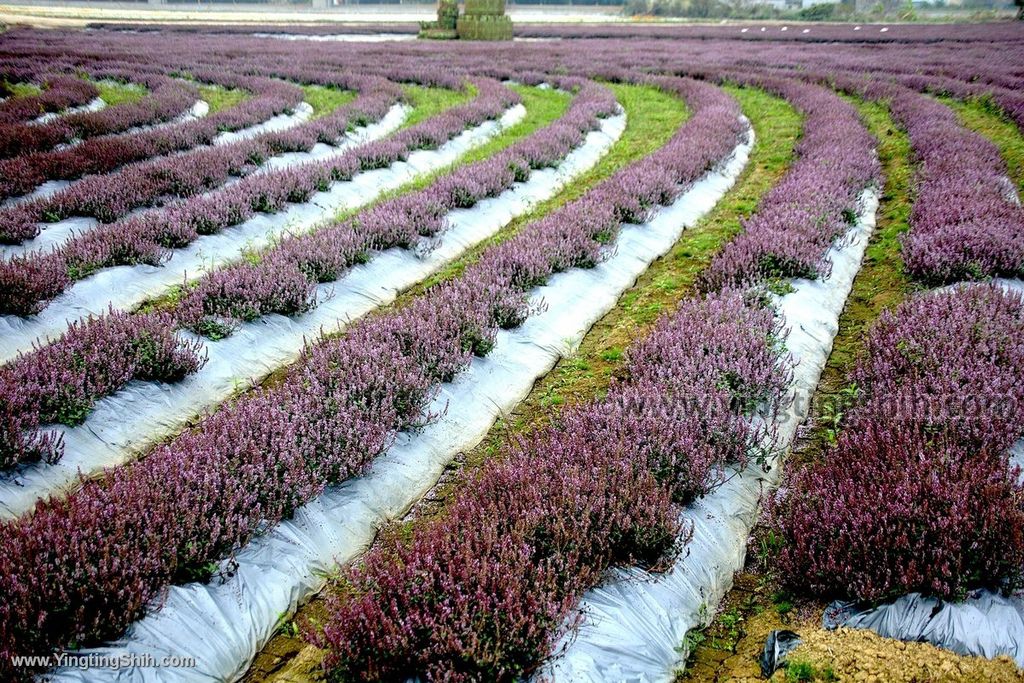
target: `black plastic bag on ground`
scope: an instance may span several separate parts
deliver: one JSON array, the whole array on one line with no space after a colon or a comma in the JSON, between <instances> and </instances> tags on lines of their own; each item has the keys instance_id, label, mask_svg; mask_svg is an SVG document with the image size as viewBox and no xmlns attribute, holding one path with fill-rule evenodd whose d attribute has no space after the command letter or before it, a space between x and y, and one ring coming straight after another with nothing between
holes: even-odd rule
<instances>
[{"instance_id":1,"label":"black plastic bag on ground","mask_svg":"<svg viewBox=\"0 0 1024 683\"><path fill-rule=\"evenodd\" d=\"M797 633L787 630L773 630L768 636L761 656L759 660L762 675L766 678L770 678L777 669L784 665L785 657L794 650L802 641Z\"/></svg>"}]
</instances>

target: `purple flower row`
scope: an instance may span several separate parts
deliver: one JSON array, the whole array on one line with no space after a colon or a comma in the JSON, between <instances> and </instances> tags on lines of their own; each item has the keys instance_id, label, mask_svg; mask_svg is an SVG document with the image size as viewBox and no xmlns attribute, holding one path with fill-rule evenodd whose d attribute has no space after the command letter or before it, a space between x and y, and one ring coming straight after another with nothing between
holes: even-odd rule
<instances>
[{"instance_id":1,"label":"purple flower row","mask_svg":"<svg viewBox=\"0 0 1024 683\"><path fill-rule=\"evenodd\" d=\"M229 87L242 88L255 96L238 105L203 118L153 130L92 138L70 148L38 152L0 161L0 198L26 194L47 180L72 180L90 174L106 173L122 165L211 143L218 132L237 129L257 123L282 112L301 101L302 93L298 88L273 79L249 77L236 77L220 74L215 82ZM58 219L61 207L47 210L47 204L41 204L12 224L9 217L0 218L0 232L5 240L18 241L34 236L35 232L26 222Z\"/></svg>"},{"instance_id":2,"label":"purple flower row","mask_svg":"<svg viewBox=\"0 0 1024 683\"><path fill-rule=\"evenodd\" d=\"M171 249L184 247L201 235L214 233L247 220L257 213L276 213L289 202L304 202L314 191L327 189L332 182L351 179L357 172L390 166L416 149L436 147L466 128L495 117L519 97L496 81L479 79L479 96L472 102L452 109L383 140L361 145L332 158L295 167L252 174L227 187L175 203L165 208L130 217L109 225L99 227L69 241L53 252L15 257L0 264L0 313L27 315L40 311L46 301L61 293L75 281L103 268L142 263L159 264ZM375 98L376 108L372 116L382 116L388 105L383 98ZM181 174L187 179L192 169L184 167Z\"/></svg>"},{"instance_id":3,"label":"purple flower row","mask_svg":"<svg viewBox=\"0 0 1024 683\"><path fill-rule=\"evenodd\" d=\"M169 120L187 110L196 101L197 95L194 87L171 78L154 75L143 75L137 79L151 88L151 92L137 102L121 104L98 111L69 114L44 124L32 125L25 123L0 124L0 158L7 158L51 148L58 144L68 142L75 138L86 138L123 131L136 126ZM134 78L133 74L116 71L112 73L93 73L98 77Z\"/></svg>"},{"instance_id":4,"label":"purple flower row","mask_svg":"<svg viewBox=\"0 0 1024 683\"><path fill-rule=\"evenodd\" d=\"M903 258L908 274L925 284L936 285L1001 276L1018 277L1024 275L1024 210L1016 200L1016 194L1000 152L992 142L960 125L953 111L941 103L892 82L877 81L841 74L827 77L838 87L887 104L895 121L907 131L916 164L915 184L916 196L909 222L910 230L903 238Z\"/></svg>"},{"instance_id":5,"label":"purple flower row","mask_svg":"<svg viewBox=\"0 0 1024 683\"><path fill-rule=\"evenodd\" d=\"M107 224L120 219L134 209L195 195L222 185L231 177L245 174L272 156L288 152L307 151L319 142L332 144L355 124L381 118L393 102L394 87L387 87L384 92L369 92L326 116L288 130L265 133L222 146L206 146L218 132L219 120L199 120L170 128L144 132L135 136L142 144L136 151L160 151L149 144L155 141L162 147L169 141L173 148L201 146L191 151L132 164L110 174L86 178L65 189L44 198L21 203L0 212L0 237L15 244L38 234L40 222L54 222L73 216L91 216ZM273 85L275 89L294 91L301 100L302 90L291 84L260 79ZM290 100L277 96L272 100L283 106ZM373 83L385 83L376 78Z\"/></svg>"},{"instance_id":6,"label":"purple flower row","mask_svg":"<svg viewBox=\"0 0 1024 683\"><path fill-rule=\"evenodd\" d=\"M437 286L401 310L357 322L342 336L311 347L282 383L246 394L133 465L112 470L65 499L40 502L32 515L0 525L0 585L6 597L0 606L0 666L9 667L11 652L44 652L74 640L82 645L118 635L169 582L195 579L210 562L221 558L331 485L359 473L390 444L397 431L430 418L423 412L438 383L451 380L477 354L483 355L492 347L498 327L517 327L529 314L529 291L556 271L595 264L623 216L635 210L634 197L615 192L621 181L644 171L651 184L637 186L648 209L660 198L671 198L730 152L740 132L737 107L727 96L702 83L675 81L678 90L692 94L693 117L664 148L602 183L591 193L531 225L510 240L486 252L463 276ZM627 198L631 207L614 203Z\"/></svg>"},{"instance_id":7,"label":"purple flower row","mask_svg":"<svg viewBox=\"0 0 1024 683\"><path fill-rule=\"evenodd\" d=\"M1007 175L1006 165L994 143L960 125L954 113L947 106L921 95L902 91L888 102L892 115L907 131L917 164L915 201L910 218L910 231L904 239L903 254L907 271L917 279L931 285L998 276L1019 277L1024 275L1024 210L1015 199L1015 190Z\"/></svg>"},{"instance_id":8,"label":"purple flower row","mask_svg":"<svg viewBox=\"0 0 1024 683\"><path fill-rule=\"evenodd\" d=\"M829 247L856 222L859 195L867 185L878 178L880 168L874 152L875 142L859 120L856 110L827 89L787 79L748 76L743 81L779 94L795 106L805 117L803 136L796 148L797 159L780 182L761 199L757 212L743 223L744 232L725 247L702 277L702 284L710 290L732 285L746 285L765 280L799 277L812 278L828 275L829 264L824 260Z\"/></svg>"},{"instance_id":9,"label":"purple flower row","mask_svg":"<svg viewBox=\"0 0 1024 683\"><path fill-rule=\"evenodd\" d=\"M613 384L606 399L566 411L555 425L517 441L467 482L443 517L419 530L410 542L390 535L341 578L341 590L329 601L327 622L310 630L313 640L330 651L325 663L330 673L346 680L385 681L423 676L427 680L521 680L551 655L584 591L600 583L611 566L653 565L674 548L681 533L679 508L718 485L728 463L742 463L761 436L744 413L748 407L762 401L779 403L788 377L772 338L780 332L773 312L753 307L735 290L686 300L630 351L625 378Z\"/></svg>"},{"instance_id":10,"label":"purple flower row","mask_svg":"<svg viewBox=\"0 0 1024 683\"><path fill-rule=\"evenodd\" d=\"M554 167L574 148L581 144L586 133L597 128L598 118L613 114L617 103L609 90L593 83L583 82L567 113L549 126L491 157L446 174L421 191L387 200L339 223L303 235L286 237L281 243L264 253L258 263L244 262L207 274L187 291L177 311L179 321L197 331L225 335L237 321L249 321L270 313L292 315L313 307L315 284L337 280L352 265L367 261L369 252L394 248L414 248L428 238L438 235L445 227L445 215L456 208L468 208L487 197L497 196L518 181L526 180L533 169Z\"/></svg>"},{"instance_id":11,"label":"purple flower row","mask_svg":"<svg viewBox=\"0 0 1024 683\"><path fill-rule=\"evenodd\" d=\"M409 247L428 234L442 230L444 214L458 205L496 194L529 175L532 168L554 165L581 141L584 133L595 128L599 116L610 115L617 105L612 93L605 88L585 81L568 112L556 122L494 158L467 166L446 176L427 189L390 200L337 225L328 227L306 236L290 238L268 252L258 264L245 263L212 272L190 291L173 315L162 317L168 337L182 320L199 331L227 333L225 318L250 320L270 312L295 313L312 305L310 295L313 283L338 279L342 271L358 260L366 260L368 251L397 246ZM79 371L64 390L82 397L79 421L85 417L96 398L121 388L113 378L132 379L99 362ZM62 444L28 434L17 441L12 436L3 452L5 465L43 458L53 463L62 455ZM74 344L84 353L101 360L105 348L119 346L124 332L116 326L103 335L90 328L74 327L60 340L63 345ZM65 359L44 347L20 359L19 369L12 374L12 385L27 372L61 374ZM41 424L35 405L46 398L37 396L38 383L25 381L27 395L34 397L9 405L9 423L17 422L22 432ZM91 389L96 377L106 378L99 393ZM143 315L143 326L149 330L155 323ZM537 140L548 149L539 151Z\"/></svg>"},{"instance_id":12,"label":"purple flower row","mask_svg":"<svg viewBox=\"0 0 1024 683\"><path fill-rule=\"evenodd\" d=\"M176 337L170 316L145 314L133 315L111 311L105 316L72 323L67 332L57 340L18 358L0 369L0 393L4 398L0 411L0 470L21 462L43 459L50 462L60 452L61 442L52 432L42 433L35 430L42 424L55 423L74 425L83 421L97 400L118 390L131 380L176 381L199 369L206 360L199 353L200 345L185 342Z\"/></svg>"},{"instance_id":13,"label":"purple flower row","mask_svg":"<svg viewBox=\"0 0 1024 683\"><path fill-rule=\"evenodd\" d=\"M791 473L783 496L769 504L769 525L779 544L776 560L779 576L792 589L817 595L877 601L916 591L955 600L977 586L1011 590L1024 584L1024 486L1008 459L1008 450L1024 433L1024 299L993 286L972 286L918 295L882 317L868 335L865 355L850 377L852 402L844 416L838 440L822 460Z\"/></svg>"},{"instance_id":14,"label":"purple flower row","mask_svg":"<svg viewBox=\"0 0 1024 683\"><path fill-rule=\"evenodd\" d=\"M98 89L92 84L78 77L57 74L45 76L42 80L42 90L39 94L16 97L0 103L0 125L29 121L45 113L56 112L87 103L99 95Z\"/></svg>"},{"instance_id":15,"label":"purple flower row","mask_svg":"<svg viewBox=\"0 0 1024 683\"><path fill-rule=\"evenodd\" d=\"M126 361L117 354L105 357L106 350L124 347L124 336L130 333L130 318L118 313L109 325L104 315L88 325L74 326L54 344L59 348L75 348L75 358L86 357L88 361L73 360L74 372L67 374L68 354L52 350L49 344L19 358L9 367L6 388L23 386L18 399L7 402L3 415L4 424L10 425L0 442L0 468L41 459L54 463L62 454L62 443L32 430L48 422L78 423L85 419L96 399L115 392L135 376L124 371ZM291 239L258 266L246 265L216 271L191 293L178 311L158 317L139 315L140 335L153 336L158 327L163 338L172 339L182 317L206 332L211 328L198 325L202 314L190 317L197 305L202 309L206 299L245 320L271 310L286 312L284 301L298 289L304 298L310 286L304 276L310 267L321 267L344 252L343 245L353 243L355 236L347 222L339 229L327 229L310 237ZM565 125L553 124L554 134L542 136L552 144L560 145L564 156L573 140L580 142L582 132L595 126L597 115L610 113L616 103L607 89L592 85L571 113L564 117ZM360 250L381 249L385 231L410 231L416 235L423 227L415 222L419 215L401 211L417 205L418 196L398 198L375 210L361 223L377 226L378 234L373 238L369 232L361 236ZM56 412L39 407L51 399L63 404L65 395L74 395L74 408ZM420 214L431 211L434 196L455 195L455 189L438 194L423 189ZM510 94L500 95L497 83L493 93L497 98L489 111L502 112ZM60 377L64 385L56 392L52 383L34 381L37 376ZM287 262L293 269L269 270L263 264ZM473 113L482 111L477 104L468 106ZM438 228L442 213L433 216ZM254 293L253 301L247 300L243 294ZM510 159L499 166L508 171ZM478 171L488 162L480 162L474 170ZM296 308L306 303L303 297Z\"/></svg>"}]
</instances>

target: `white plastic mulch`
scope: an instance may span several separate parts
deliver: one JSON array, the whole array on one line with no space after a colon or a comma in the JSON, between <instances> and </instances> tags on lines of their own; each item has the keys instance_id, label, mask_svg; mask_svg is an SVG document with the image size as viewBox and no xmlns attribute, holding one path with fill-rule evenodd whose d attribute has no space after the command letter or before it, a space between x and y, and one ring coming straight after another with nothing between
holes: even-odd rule
<instances>
[{"instance_id":1,"label":"white plastic mulch","mask_svg":"<svg viewBox=\"0 0 1024 683\"><path fill-rule=\"evenodd\" d=\"M534 292L548 307L516 330L499 332L493 351L485 358L477 359L452 383L444 385L431 410L447 409L443 416L415 433L402 433L393 447L376 459L367 475L333 487L239 551L222 579L172 587L152 613L132 626L122 640L87 652L103 655L150 654L157 656L186 653L197 658L197 668L160 669L161 681L231 681L240 678L259 649L272 636L280 619L323 586L323 572L340 562L351 560L364 550L380 525L403 514L433 485L451 458L479 442L496 419L525 397L536 380L577 347L587 330L602 317L655 259L669 251L684 230L708 212L733 183L746 162L752 143L752 133L720 170L708 174L645 225L624 225L611 256L595 268L560 273ZM56 670L52 678L63 681L148 681L146 669Z\"/></svg>"},{"instance_id":2,"label":"white plastic mulch","mask_svg":"<svg viewBox=\"0 0 1024 683\"><path fill-rule=\"evenodd\" d=\"M761 493L779 484L782 462L778 455L770 460L771 470L766 473L756 465L730 475L725 483L684 510L681 517L694 534L668 572L655 575L636 568L615 570L611 579L586 594L580 606L584 619L574 640L569 636L559 645L565 652L539 674L557 681L672 681L675 671L686 660L685 635L692 629L708 624L718 604L732 586L734 573L743 567L748 535L756 519ZM777 421L778 446L787 450L803 419L838 330L838 321L875 225L878 195L875 190L863 192L858 223L828 253L833 266L830 277L822 280L793 279L794 291L778 299L778 309L788 331L784 342L796 363L792 383L792 406Z\"/></svg>"},{"instance_id":3,"label":"white plastic mulch","mask_svg":"<svg viewBox=\"0 0 1024 683\"><path fill-rule=\"evenodd\" d=\"M105 313L109 307L126 310L162 293L169 287L181 284L186 277L194 278L207 270L237 258L243 248L264 246L285 232L306 230L344 210L366 204L385 191L395 188L420 173L445 167L468 149L493 136L502 127L520 119L524 110L520 108L508 111L501 122L490 121L463 133L437 150L421 150L411 154L408 161L357 175L350 181L333 184L327 192L314 194L308 203L290 205L278 214L261 214L219 233L200 237L187 247L173 251L169 260L158 266L145 265L121 266L102 270L76 283L49 303L39 314L25 318L13 315L0 315L0 363L32 348L31 344L58 337L71 321ZM318 145L303 159L297 154L290 157L293 164L343 153L348 148L382 137L400 126L409 111L404 105L396 105L381 121L355 131L337 146ZM89 221L93 219L69 219L73 221Z\"/></svg>"},{"instance_id":4,"label":"white plastic mulch","mask_svg":"<svg viewBox=\"0 0 1024 683\"><path fill-rule=\"evenodd\" d=\"M244 325L229 338L215 342L187 335L202 342L209 359L202 369L178 383L133 382L115 394L100 400L82 426L58 428L64 434L65 456L54 465L39 464L25 465L15 477L0 479L0 518L17 516L29 510L37 499L77 485L79 471L86 474L123 463L150 445L180 430L193 418L276 369L297 359L306 342L319 338L324 331L331 332L375 308L391 302L403 290L433 274L474 245L492 235L517 216L556 193L574 178L594 166L621 134L626 122L624 114L602 121L601 130L594 132L556 168L534 171L526 182L519 183L499 196L481 201L474 208L454 210L446 217L449 226L433 249L420 256L409 250L393 249L376 255L369 263L356 267L338 281L318 286L317 307L300 316L271 315Z\"/></svg>"}]
</instances>

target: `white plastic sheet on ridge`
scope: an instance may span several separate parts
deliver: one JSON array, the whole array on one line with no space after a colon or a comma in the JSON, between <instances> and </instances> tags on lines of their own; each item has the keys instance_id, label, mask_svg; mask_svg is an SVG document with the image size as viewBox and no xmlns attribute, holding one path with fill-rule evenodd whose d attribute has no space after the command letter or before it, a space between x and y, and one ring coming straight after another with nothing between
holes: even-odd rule
<instances>
[{"instance_id":1,"label":"white plastic sheet on ridge","mask_svg":"<svg viewBox=\"0 0 1024 683\"><path fill-rule=\"evenodd\" d=\"M405 105L395 104L381 120L367 126L358 128L342 136L335 145L318 143L307 152L290 152L272 157L261 164L255 173L263 172L269 169L278 169L337 156L353 146L381 138L397 129L408 114L409 109ZM102 225L95 217L74 216L52 223L39 223L40 231L37 236L16 245L0 245L0 259L41 251L48 251L63 244L76 236ZM7 203L12 204L53 194L80 181L52 180L40 185L31 195L7 199ZM204 193L208 194L217 192L241 179L231 175L223 184ZM168 157L182 156L203 146L171 153ZM130 211L128 216L138 215L150 210L144 206Z\"/></svg>"},{"instance_id":2,"label":"white plastic sheet on ridge","mask_svg":"<svg viewBox=\"0 0 1024 683\"><path fill-rule=\"evenodd\" d=\"M23 466L15 477L0 478L0 519L15 517L31 509L37 499L77 486L78 473L88 474L122 463L162 439L181 430L193 418L236 393L242 387L297 359L306 341L318 338L322 330L333 331L371 310L393 301L399 292L428 277L538 203L551 197L569 182L594 166L624 131L626 116L622 114L602 120L600 130L588 133L583 144L569 154L557 168L534 171L528 179L496 197L483 200L470 209L457 209L446 216L449 226L433 249L421 257L407 249L392 249L375 255L369 263L357 266L338 281L317 286L318 307L300 316L271 315L243 325L231 337L215 342L187 335L202 342L209 359L201 370L174 384L134 381L115 394L100 400L82 426L55 428L64 435L65 456L53 465L37 463Z\"/></svg>"},{"instance_id":3,"label":"white plastic sheet on ridge","mask_svg":"<svg viewBox=\"0 0 1024 683\"><path fill-rule=\"evenodd\" d=\"M762 490L777 487L783 463L775 457L767 474L756 464L730 476L718 489L687 507L681 516L693 530L693 537L667 572L655 575L636 568L613 570L610 580L586 593L580 605L585 617L575 639L568 635L556 649L565 647L564 654L548 664L540 675L559 681L605 681L640 682L669 681L688 654L682 646L687 632L708 623L722 598L732 586L734 573L743 566L749 532L755 522ZM862 193L858 223L828 253L833 266L830 278L822 280L794 279L794 291L778 299L778 310L789 330L785 345L796 363L791 391L794 399L791 408L782 413L777 427L781 446L788 448L800 423L806 418L807 406L832 347L841 314L875 224L878 196L875 190Z\"/></svg>"},{"instance_id":4,"label":"white plastic sheet on ridge","mask_svg":"<svg viewBox=\"0 0 1024 683\"><path fill-rule=\"evenodd\" d=\"M29 125L42 125L64 116L80 113L86 113L99 111L105 108L107 104L101 97L97 97L87 103L76 107L72 107L58 112L51 112L43 114L29 122Z\"/></svg>"},{"instance_id":5,"label":"white plastic sheet on ridge","mask_svg":"<svg viewBox=\"0 0 1024 683\"><path fill-rule=\"evenodd\" d=\"M56 681L233 681L241 677L260 648L272 636L278 620L323 586L323 572L362 553L381 524L401 516L435 483L446 465L457 453L478 444L499 416L510 410L530 392L534 382L579 345L586 332L609 310L654 260L671 250L684 230L711 209L733 183L747 161L753 138L752 131L720 170L708 174L643 226L624 225L611 256L593 269L577 269L552 276L549 283L533 292L549 306L515 330L499 332L494 349L486 358L474 358L468 369L443 386L431 409L448 409L442 417L415 433L401 433L393 447L376 459L367 475L344 482L299 509L293 519L282 522L238 551L231 578L171 587L158 608L132 626L120 641L84 652L104 656L132 654L195 656L197 668L56 670L48 676Z\"/></svg>"},{"instance_id":6,"label":"white plastic sheet on ridge","mask_svg":"<svg viewBox=\"0 0 1024 683\"><path fill-rule=\"evenodd\" d=\"M902 596L894 601L866 610L861 610L855 606L852 613L832 613L834 603L826 609L825 618L846 627L868 629L884 637L913 642L927 642L958 654L994 658L1001 655L1009 655L1020 668L1024 668L1024 598L1019 594L1007 596L988 590L973 591L962 601L947 601L914 593Z\"/></svg>"},{"instance_id":7,"label":"white plastic sheet on ridge","mask_svg":"<svg viewBox=\"0 0 1024 683\"><path fill-rule=\"evenodd\" d=\"M159 266L141 265L107 268L77 282L47 305L39 314L26 318L10 315L0 316L0 362L6 362L21 352L31 349L33 342L59 336L71 321L105 313L110 305L121 310L129 309L182 283L186 277L193 278L214 267L236 259L244 248L262 248L286 232L303 232L331 218L340 211L365 205L386 191L396 188L422 174L445 168L471 149L480 145L523 118L525 110L521 104L508 109L499 120L491 120L463 132L436 150L419 150L411 153L406 161L397 162L386 168L358 173L350 181L333 183L327 192L315 192L307 203L291 204L277 214L259 214L241 224L212 235L201 236L187 247L173 251L169 260Z\"/></svg>"},{"instance_id":8,"label":"white plastic sheet on ridge","mask_svg":"<svg viewBox=\"0 0 1024 683\"><path fill-rule=\"evenodd\" d=\"M232 143L264 133L282 131L296 126L310 119L313 113L313 107L308 103L304 101L298 104L291 113L284 113L276 115L265 121L236 131L225 131L218 134L213 141L213 145L222 145Z\"/></svg>"},{"instance_id":9,"label":"white plastic sheet on ridge","mask_svg":"<svg viewBox=\"0 0 1024 683\"><path fill-rule=\"evenodd\" d=\"M74 184L75 180L48 180L37 186L32 192L20 196L12 197L0 201L0 208L45 198ZM124 131L120 134L132 134L166 127L195 120L207 116L209 109L209 104L202 100L197 100L189 110L172 120L163 123L146 126L140 126ZM23 253L34 249L23 248L14 253ZM56 146L59 148L65 148L75 145L69 144ZM3 256L9 255L5 249ZM40 248L37 244L36 249Z\"/></svg>"},{"instance_id":10,"label":"white plastic sheet on ridge","mask_svg":"<svg viewBox=\"0 0 1024 683\"><path fill-rule=\"evenodd\" d=\"M194 102L192 106L180 114L166 121L154 124L149 124L132 127L122 132L121 134L133 134L163 129L177 125L190 122L206 116L209 112L210 106L206 101L199 99Z\"/></svg>"},{"instance_id":11,"label":"white plastic sheet on ridge","mask_svg":"<svg viewBox=\"0 0 1024 683\"><path fill-rule=\"evenodd\" d=\"M197 100L194 104L180 114L166 121L153 124L138 125L110 135L132 135L167 128L178 124L190 122L206 115L209 111L209 104L202 100ZM56 145L53 150L62 150L78 146L84 141L80 138L76 138L68 142Z\"/></svg>"}]
</instances>

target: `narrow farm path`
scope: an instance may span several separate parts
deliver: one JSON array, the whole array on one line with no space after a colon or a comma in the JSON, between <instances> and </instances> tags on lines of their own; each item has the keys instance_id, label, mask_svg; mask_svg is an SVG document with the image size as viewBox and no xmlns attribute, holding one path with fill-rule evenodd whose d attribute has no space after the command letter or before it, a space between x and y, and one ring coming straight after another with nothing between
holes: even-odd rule
<instances>
[{"instance_id":1,"label":"narrow farm path","mask_svg":"<svg viewBox=\"0 0 1024 683\"><path fill-rule=\"evenodd\" d=\"M148 89L141 84L125 83L107 79L92 81L99 91L99 97L109 106L134 103L138 102L149 93Z\"/></svg>"},{"instance_id":2,"label":"narrow farm path","mask_svg":"<svg viewBox=\"0 0 1024 683\"><path fill-rule=\"evenodd\" d=\"M197 83L200 96L209 106L209 114L213 114L226 109L237 106L250 99L252 95L243 89L237 88L229 88L213 84Z\"/></svg>"},{"instance_id":3,"label":"narrow farm path","mask_svg":"<svg viewBox=\"0 0 1024 683\"><path fill-rule=\"evenodd\" d=\"M826 445L841 416L846 378L863 346L864 336L870 326L883 311L897 305L917 287L904 271L899 239L909 228L908 222L913 203L912 175L914 170L910 157L909 137L893 122L884 104L852 98L846 99L858 108L865 125L878 141L877 152L883 168L885 182L880 199L876 229L869 243L861 270L856 278L839 323L839 330L812 402L808 422L813 427L804 431L794 446L792 463L799 463L816 457Z\"/></svg>"},{"instance_id":4,"label":"narrow farm path","mask_svg":"<svg viewBox=\"0 0 1024 683\"><path fill-rule=\"evenodd\" d=\"M312 107L312 119L323 117L333 112L340 107L356 99L357 93L351 90L345 90L335 87L316 85L300 85L304 94L303 100Z\"/></svg>"}]
</instances>

